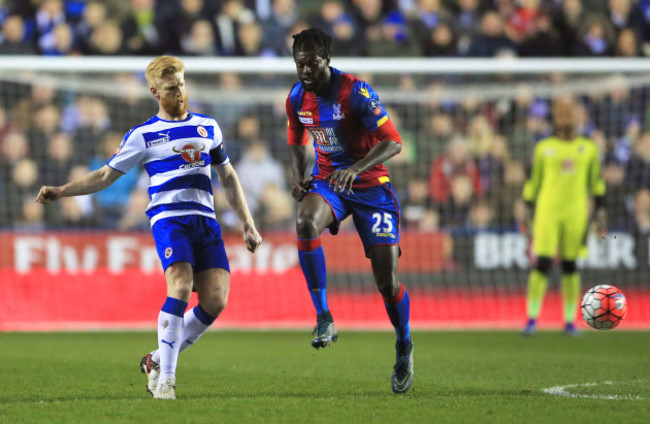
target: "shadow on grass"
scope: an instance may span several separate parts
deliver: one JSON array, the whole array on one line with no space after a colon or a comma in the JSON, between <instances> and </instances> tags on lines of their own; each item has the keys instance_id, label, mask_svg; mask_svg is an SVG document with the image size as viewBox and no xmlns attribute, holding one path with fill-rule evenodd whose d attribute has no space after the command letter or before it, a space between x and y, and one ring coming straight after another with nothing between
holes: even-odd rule
<instances>
[{"instance_id":1,"label":"shadow on grass","mask_svg":"<svg viewBox=\"0 0 650 424\"><path fill-rule=\"evenodd\" d=\"M432 386L422 387L415 386L407 394L399 395L393 394L389 388L379 388L366 390L346 391L341 391L337 393L317 391L308 392L300 391L279 391L274 393L266 392L253 392L227 393L218 391L214 392L190 390L183 392L182 388L177 388L178 401L206 400L211 399L223 401L278 399L278 400L303 399L312 399L320 401L333 400L339 402L344 401L348 402L366 399L389 399L393 398L397 400L438 399L504 398L517 399L543 397L548 396L540 390L493 390L487 391L483 388L451 390ZM0 411L3 405L18 404L41 404L86 401L146 401L153 400L148 394L131 391L123 394L111 393L93 393L68 395L64 393L53 396L41 397L26 395L16 395L0 396Z\"/></svg>"}]
</instances>

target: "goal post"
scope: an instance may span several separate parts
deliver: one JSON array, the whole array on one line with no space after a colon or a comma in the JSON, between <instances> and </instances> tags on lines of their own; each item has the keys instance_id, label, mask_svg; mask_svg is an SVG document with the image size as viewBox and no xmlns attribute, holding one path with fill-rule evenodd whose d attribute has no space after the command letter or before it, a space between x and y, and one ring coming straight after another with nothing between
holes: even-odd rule
<instances>
[{"instance_id":1,"label":"goal post","mask_svg":"<svg viewBox=\"0 0 650 424\"><path fill-rule=\"evenodd\" d=\"M413 328L517 328L525 322L525 289L530 263L526 238L517 231L523 208L521 193L535 143L552 133L550 105L557 96L572 95L579 101L577 128L599 146L607 192L610 233L602 242L592 235L587 238L588 255L579 260L584 289L600 283L614 284L627 295L631 311L621 328L650 327L650 312L639 306L650 301L650 119L650 61L641 59L386 59L333 57L331 65L369 81L402 135L403 151L387 164L402 207L399 277L411 294ZM41 184L59 184L104 164L127 131L155 114L158 108L144 82L144 71L151 57L3 57L0 63L0 240L6 254L0 255L0 309L0 329L152 328L166 289L144 212L148 200L146 175L135 171L124 176L113 190L42 206L32 202ZM296 79L292 58L206 58L184 57L191 110L215 117L224 133L224 144L240 176L265 241L255 256L245 251L236 217L230 212L215 178L215 208L224 231L232 272L231 300L218 325L235 328L280 328L313 326L314 315L296 254L294 220L296 207L289 195L290 178L284 106L288 91ZM322 237L328 265L329 303L337 324L344 328L391 328L353 223L348 218L335 238L326 232ZM557 274L553 277L539 324L559 327L562 317ZM116 320L108 310L117 301L130 311Z\"/></svg>"}]
</instances>

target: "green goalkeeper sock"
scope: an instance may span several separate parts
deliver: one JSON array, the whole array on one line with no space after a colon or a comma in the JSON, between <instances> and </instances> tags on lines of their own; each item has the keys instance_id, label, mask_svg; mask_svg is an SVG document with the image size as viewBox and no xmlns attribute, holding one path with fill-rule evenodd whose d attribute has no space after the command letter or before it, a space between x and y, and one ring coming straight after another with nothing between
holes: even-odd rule
<instances>
[{"instance_id":1,"label":"green goalkeeper sock","mask_svg":"<svg viewBox=\"0 0 650 424\"><path fill-rule=\"evenodd\" d=\"M565 323L572 323L575 317L575 313L580 294L581 279L579 272L567 274L562 275L561 285L563 301L563 314Z\"/></svg>"},{"instance_id":2,"label":"green goalkeeper sock","mask_svg":"<svg viewBox=\"0 0 650 424\"><path fill-rule=\"evenodd\" d=\"M539 316L541 309L547 286L547 276L536 269L530 272L528 283L527 302L527 310L528 318L535 319Z\"/></svg>"}]
</instances>

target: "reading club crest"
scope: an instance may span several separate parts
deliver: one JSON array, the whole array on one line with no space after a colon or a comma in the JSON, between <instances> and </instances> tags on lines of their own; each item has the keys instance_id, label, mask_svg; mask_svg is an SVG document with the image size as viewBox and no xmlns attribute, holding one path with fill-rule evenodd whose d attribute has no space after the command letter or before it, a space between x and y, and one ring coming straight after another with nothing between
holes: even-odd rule
<instances>
[{"instance_id":1,"label":"reading club crest","mask_svg":"<svg viewBox=\"0 0 650 424\"><path fill-rule=\"evenodd\" d=\"M181 149L177 149L175 145L172 149L175 153L180 153L182 157L186 162L193 163L199 162L201 158L201 151L205 150L205 145L201 143L192 143L184 145Z\"/></svg>"},{"instance_id":2,"label":"reading club crest","mask_svg":"<svg viewBox=\"0 0 650 424\"><path fill-rule=\"evenodd\" d=\"M208 133L206 129L202 126L198 126L197 129L198 134L202 137L208 137Z\"/></svg>"}]
</instances>

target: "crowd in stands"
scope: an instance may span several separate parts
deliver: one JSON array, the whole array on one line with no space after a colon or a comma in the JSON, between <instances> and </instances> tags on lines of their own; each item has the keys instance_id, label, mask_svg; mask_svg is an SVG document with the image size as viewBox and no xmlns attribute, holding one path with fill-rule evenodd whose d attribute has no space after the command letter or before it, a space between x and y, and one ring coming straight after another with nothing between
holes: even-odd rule
<instances>
[{"instance_id":1,"label":"crowd in stands","mask_svg":"<svg viewBox=\"0 0 650 424\"><path fill-rule=\"evenodd\" d=\"M322 0L0 0L0 54L85 55L148 55L167 54L203 56L290 56L290 35L308 26L317 26L332 35L336 56L411 57L490 57L506 55L529 56L602 56L633 57L650 55L650 0Z\"/></svg>"},{"instance_id":2,"label":"crowd in stands","mask_svg":"<svg viewBox=\"0 0 650 424\"><path fill-rule=\"evenodd\" d=\"M650 1L609 0L524 1L432 0L278 1L202 0L65 1L53 0L12 2L0 0L0 20L3 30L0 52L7 54L155 54L162 53L228 56L290 55L288 35L307 25L317 25L335 35L335 55L493 56L502 54L589 55L635 56L642 53L650 15ZM402 203L402 223L405 229L466 232L484 229L516 229L525 208L520 195L535 142L552 133L551 98L535 95L529 86L521 82L515 96L498 100L466 98L462 101L420 103L384 102L403 139L403 151L389 162L390 176ZM152 98L70 92L49 84L0 83L0 228L24 230L91 228L146 231L147 175L136 169L119 179L115 185L95 195L70 198L44 207L33 202L41 184L57 185L104 165L116 149L124 132L155 114L157 108ZM578 132L595 140L602 152L604 177L608 186L607 204L612 228L650 235L650 86L630 85L621 74L602 83L609 89L603 94L579 93ZM190 110L215 116L222 126L226 147L245 190L252 211L262 230L293 228L295 205L290 196L284 100L254 106L193 100L190 79ZM221 225L228 231L237 225L215 177L215 205ZM215 84L225 90L240 90L245 84L242 75L222 73ZM115 77L121 86L142 87L141 75L120 74ZM382 94L381 84L369 74L363 76ZM290 82L279 85L289 90Z\"/></svg>"}]
</instances>

